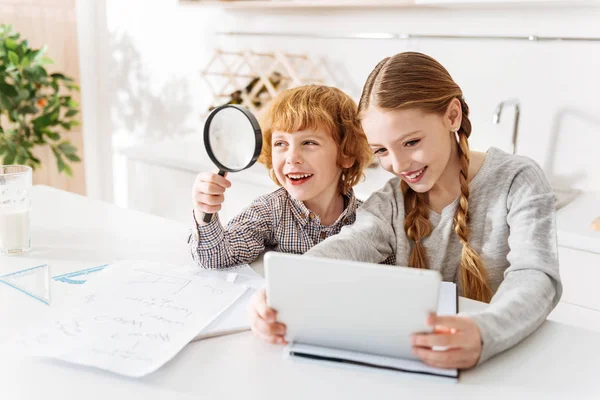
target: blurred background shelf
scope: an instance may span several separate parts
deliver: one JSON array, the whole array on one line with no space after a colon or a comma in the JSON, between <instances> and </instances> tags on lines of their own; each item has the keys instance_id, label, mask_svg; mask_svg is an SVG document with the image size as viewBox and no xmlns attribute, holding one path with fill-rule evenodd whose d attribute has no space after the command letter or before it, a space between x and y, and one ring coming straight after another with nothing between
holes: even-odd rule
<instances>
[{"instance_id":1,"label":"blurred background shelf","mask_svg":"<svg viewBox=\"0 0 600 400\"><path fill-rule=\"evenodd\" d=\"M208 6L216 6L228 9L311 9L320 8L324 9L339 8L368 8L372 9L389 8L426 8L441 7L445 8L454 7L482 7L490 6L494 7L515 6L579 6L598 5L598 1L590 0L371 0L256 0L180 0L181 4Z\"/></svg>"},{"instance_id":2,"label":"blurred background shelf","mask_svg":"<svg viewBox=\"0 0 600 400\"><path fill-rule=\"evenodd\" d=\"M180 0L180 3L194 5L205 5L218 6L229 9L247 9L290 8L368 8L395 7L415 7L415 0L381 0L377 1L361 0L326 0L322 1L316 0L225 0L221 1L217 0Z\"/></svg>"}]
</instances>

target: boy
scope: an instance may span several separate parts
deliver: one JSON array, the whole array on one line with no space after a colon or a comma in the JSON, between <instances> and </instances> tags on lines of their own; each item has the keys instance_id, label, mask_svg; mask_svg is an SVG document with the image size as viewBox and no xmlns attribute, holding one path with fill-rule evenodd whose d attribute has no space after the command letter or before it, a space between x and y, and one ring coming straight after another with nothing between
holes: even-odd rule
<instances>
[{"instance_id":1,"label":"boy","mask_svg":"<svg viewBox=\"0 0 600 400\"><path fill-rule=\"evenodd\" d=\"M274 100L263 120L263 148L259 161L266 165L272 179L282 188L257 198L223 228L216 213L220 210L225 191L232 184L225 178L213 173L204 172L197 176L192 192L196 229L189 242L193 259L202 268L219 269L252 262L267 248L288 253L302 254L326 238L338 233L342 227L354 223L356 210L361 203L354 195L352 187L357 184L372 155L358 118L356 103L339 89L317 85L308 85L283 91ZM214 213L212 220L208 224L202 221L203 213Z\"/></svg>"}]
</instances>

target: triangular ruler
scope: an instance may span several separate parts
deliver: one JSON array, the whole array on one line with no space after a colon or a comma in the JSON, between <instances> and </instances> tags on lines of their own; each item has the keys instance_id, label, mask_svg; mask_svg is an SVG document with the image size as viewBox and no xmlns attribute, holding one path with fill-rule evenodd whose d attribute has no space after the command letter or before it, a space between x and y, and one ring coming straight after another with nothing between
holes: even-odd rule
<instances>
[{"instance_id":1,"label":"triangular ruler","mask_svg":"<svg viewBox=\"0 0 600 400\"><path fill-rule=\"evenodd\" d=\"M50 304L50 279L49 268L47 264L44 264L39 266L26 269L5 275L0 276L0 282L12 287L26 294L31 297L48 305Z\"/></svg>"},{"instance_id":2,"label":"triangular ruler","mask_svg":"<svg viewBox=\"0 0 600 400\"><path fill-rule=\"evenodd\" d=\"M100 271L104 269L108 264L103 265L81 270L72 272L65 274L52 277L53 281L58 281L69 284L82 284L86 283L88 278L90 274L93 274Z\"/></svg>"}]
</instances>

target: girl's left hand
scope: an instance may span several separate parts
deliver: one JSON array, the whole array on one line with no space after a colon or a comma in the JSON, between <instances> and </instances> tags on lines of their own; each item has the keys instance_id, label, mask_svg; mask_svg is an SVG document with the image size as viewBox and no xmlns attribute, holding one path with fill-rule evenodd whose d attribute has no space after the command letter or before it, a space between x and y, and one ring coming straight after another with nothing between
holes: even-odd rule
<instances>
[{"instance_id":1,"label":"girl's left hand","mask_svg":"<svg viewBox=\"0 0 600 400\"><path fill-rule=\"evenodd\" d=\"M411 338L411 342L413 346L413 353L426 364L433 367L444 368L454 368L467 369L476 365L480 358L482 351L482 341L480 332L478 327L472 319L462 316L438 316L431 314L427 320L427 324L434 327L434 332L414 334ZM446 350L432 350L432 346L440 346L446 348Z\"/></svg>"}]
</instances>

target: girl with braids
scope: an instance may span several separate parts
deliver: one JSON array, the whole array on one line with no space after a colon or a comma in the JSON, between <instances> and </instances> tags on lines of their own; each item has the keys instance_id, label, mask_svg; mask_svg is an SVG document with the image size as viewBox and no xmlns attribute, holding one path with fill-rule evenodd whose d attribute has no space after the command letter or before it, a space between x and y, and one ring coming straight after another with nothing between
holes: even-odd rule
<instances>
[{"instance_id":1,"label":"girl with braids","mask_svg":"<svg viewBox=\"0 0 600 400\"><path fill-rule=\"evenodd\" d=\"M359 105L359 115L367 138L382 167L396 176L366 201L358 211L356 223L311 249L307 255L354 260L375 263L395 254L397 265L434 269L440 272L444 280L456 282L462 296L491 304L481 312L452 316L430 316L427 323L435 328L431 334L415 334L412 339L414 353L428 365L444 368L470 368L515 345L539 327L560 299L562 288L559 275L553 193L541 169L533 160L491 148L485 153L470 151L468 140L471 134L469 111L461 90L441 64L425 54L407 52L384 59L375 68L365 84ZM267 307L264 291L255 296L250 312L253 330L267 341L284 343L285 326L276 321L276 312ZM432 346L448 346L447 351L433 351ZM402 314L402 305L398 305L398 312Z\"/></svg>"}]
</instances>

